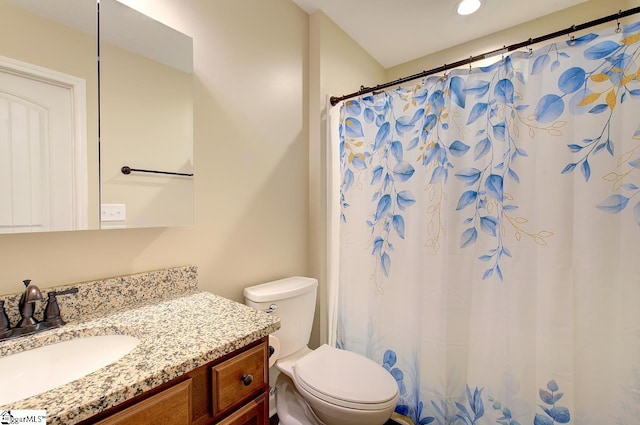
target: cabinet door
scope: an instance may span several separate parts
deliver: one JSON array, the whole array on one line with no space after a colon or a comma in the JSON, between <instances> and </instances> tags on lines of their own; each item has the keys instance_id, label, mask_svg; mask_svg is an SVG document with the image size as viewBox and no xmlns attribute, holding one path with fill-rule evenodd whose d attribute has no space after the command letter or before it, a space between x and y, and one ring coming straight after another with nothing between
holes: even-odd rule
<instances>
[{"instance_id":1,"label":"cabinet door","mask_svg":"<svg viewBox=\"0 0 640 425\"><path fill-rule=\"evenodd\" d=\"M266 351L266 344L261 344L230 359L212 367L212 387L214 415L224 414L225 410L232 408L257 395L259 391L264 391L268 381L267 371L265 364L267 356Z\"/></svg>"},{"instance_id":2,"label":"cabinet door","mask_svg":"<svg viewBox=\"0 0 640 425\"><path fill-rule=\"evenodd\" d=\"M97 423L96 425L191 425L191 379L173 386L151 397L133 405Z\"/></svg>"},{"instance_id":3,"label":"cabinet door","mask_svg":"<svg viewBox=\"0 0 640 425\"><path fill-rule=\"evenodd\" d=\"M262 395L248 403L239 409L230 416L220 422L216 425L262 425L267 424L267 399L264 393Z\"/></svg>"}]
</instances>

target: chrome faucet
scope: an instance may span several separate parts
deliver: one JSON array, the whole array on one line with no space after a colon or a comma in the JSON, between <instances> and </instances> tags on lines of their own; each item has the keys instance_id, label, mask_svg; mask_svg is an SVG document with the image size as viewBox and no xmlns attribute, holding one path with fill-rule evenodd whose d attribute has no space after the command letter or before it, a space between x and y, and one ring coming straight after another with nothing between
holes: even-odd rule
<instances>
[{"instance_id":1,"label":"chrome faucet","mask_svg":"<svg viewBox=\"0 0 640 425\"><path fill-rule=\"evenodd\" d=\"M34 318L35 306L35 302L43 300L42 294L39 288L35 285L31 284L31 280L24 280L23 282L26 288L19 301L18 307L21 319L12 329L4 307L4 301L0 301L0 341L19 337L32 334L62 326L66 323L61 318L59 307L56 296L60 295L73 294L78 293L78 288L72 288L62 291L48 291L48 300L45 309L43 321L39 321Z\"/></svg>"}]
</instances>

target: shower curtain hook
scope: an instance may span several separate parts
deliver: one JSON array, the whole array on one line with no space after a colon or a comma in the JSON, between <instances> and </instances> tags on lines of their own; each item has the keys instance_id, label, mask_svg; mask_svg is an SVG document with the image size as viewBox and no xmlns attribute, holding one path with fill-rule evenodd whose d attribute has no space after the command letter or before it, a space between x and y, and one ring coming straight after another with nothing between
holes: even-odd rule
<instances>
[{"instance_id":1,"label":"shower curtain hook","mask_svg":"<svg viewBox=\"0 0 640 425\"><path fill-rule=\"evenodd\" d=\"M532 38L529 38L528 43L530 44L526 47L528 48L528 54L530 57L533 56L533 50L531 46L532 42L533 42Z\"/></svg>"},{"instance_id":2,"label":"shower curtain hook","mask_svg":"<svg viewBox=\"0 0 640 425\"><path fill-rule=\"evenodd\" d=\"M572 46L575 45L575 37L573 34L573 33L575 30L575 25L572 25L571 30L572 31L569 35L569 40L568 44Z\"/></svg>"},{"instance_id":3,"label":"shower curtain hook","mask_svg":"<svg viewBox=\"0 0 640 425\"><path fill-rule=\"evenodd\" d=\"M620 17L622 13L622 12L621 8L618 12L618 17L616 21L617 23L617 27L615 31L615 33L620 33L622 31L621 28Z\"/></svg>"}]
</instances>

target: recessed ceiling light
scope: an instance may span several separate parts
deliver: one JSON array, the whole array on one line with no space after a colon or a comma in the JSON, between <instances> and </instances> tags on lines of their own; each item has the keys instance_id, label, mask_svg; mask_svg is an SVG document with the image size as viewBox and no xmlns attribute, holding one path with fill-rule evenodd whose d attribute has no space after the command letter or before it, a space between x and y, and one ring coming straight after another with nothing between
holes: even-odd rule
<instances>
[{"instance_id":1,"label":"recessed ceiling light","mask_svg":"<svg viewBox=\"0 0 640 425\"><path fill-rule=\"evenodd\" d=\"M468 15L473 13L477 11L480 7L482 5L481 0L461 0L458 4L456 9L458 14L463 15Z\"/></svg>"}]
</instances>

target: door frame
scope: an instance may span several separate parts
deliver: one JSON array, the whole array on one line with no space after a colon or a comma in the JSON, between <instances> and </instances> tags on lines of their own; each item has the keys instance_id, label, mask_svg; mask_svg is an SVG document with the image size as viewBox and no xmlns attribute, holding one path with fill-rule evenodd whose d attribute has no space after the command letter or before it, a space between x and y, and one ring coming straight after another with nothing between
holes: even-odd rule
<instances>
[{"instance_id":1,"label":"door frame","mask_svg":"<svg viewBox=\"0 0 640 425\"><path fill-rule=\"evenodd\" d=\"M86 99L86 83L84 79L36 65L0 55L0 72L8 73L43 83L57 86L69 91L72 99L73 121L73 138L72 142L73 158L73 218L74 230L88 230L88 178L87 155L87 122Z\"/></svg>"}]
</instances>

